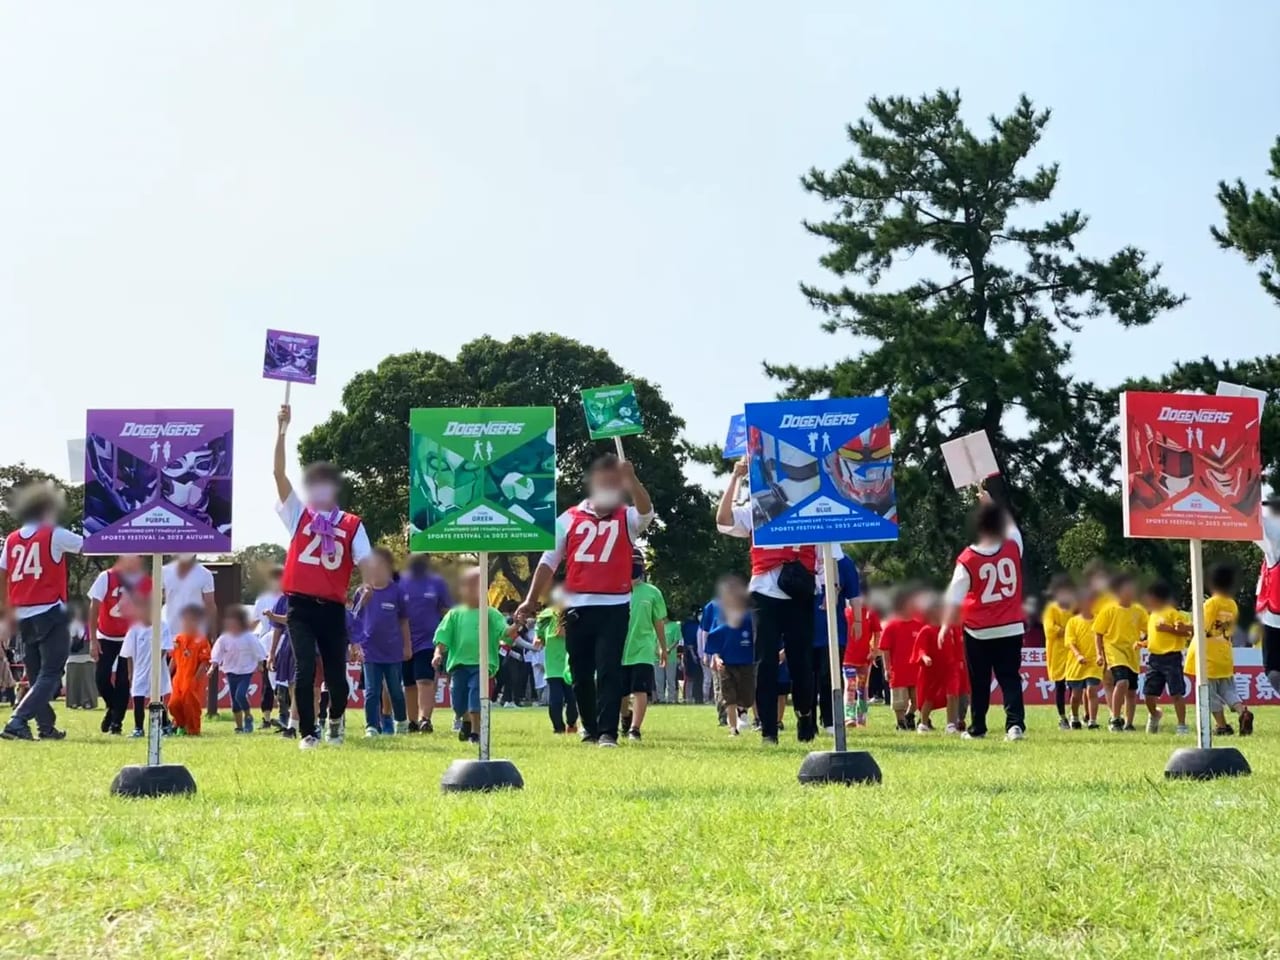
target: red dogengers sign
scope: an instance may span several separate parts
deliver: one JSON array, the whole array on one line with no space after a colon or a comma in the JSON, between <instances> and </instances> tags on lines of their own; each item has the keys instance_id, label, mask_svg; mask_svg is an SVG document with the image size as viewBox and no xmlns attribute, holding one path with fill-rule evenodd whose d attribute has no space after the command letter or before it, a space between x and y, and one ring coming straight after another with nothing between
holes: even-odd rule
<instances>
[{"instance_id":1,"label":"red dogengers sign","mask_svg":"<svg viewBox=\"0 0 1280 960\"><path fill-rule=\"evenodd\" d=\"M1121 393L1120 407L1125 536L1162 539L1255 540L1261 537L1260 504L1261 485L1260 408L1256 398L1132 392Z\"/></svg>"}]
</instances>

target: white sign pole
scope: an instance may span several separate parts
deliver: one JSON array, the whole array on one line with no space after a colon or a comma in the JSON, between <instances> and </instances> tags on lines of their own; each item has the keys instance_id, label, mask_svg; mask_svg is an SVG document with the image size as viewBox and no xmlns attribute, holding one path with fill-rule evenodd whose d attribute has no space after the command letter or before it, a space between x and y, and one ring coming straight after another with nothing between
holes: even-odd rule
<instances>
[{"instance_id":1,"label":"white sign pole","mask_svg":"<svg viewBox=\"0 0 1280 960\"><path fill-rule=\"evenodd\" d=\"M1209 679L1207 675L1207 642L1204 618L1204 600L1202 542L1199 538L1190 540L1190 566L1193 628L1196 641L1196 702L1197 746L1202 749L1211 748L1212 720L1209 704Z\"/></svg>"},{"instance_id":2,"label":"white sign pole","mask_svg":"<svg viewBox=\"0 0 1280 960\"><path fill-rule=\"evenodd\" d=\"M479 640L480 644L479 655L480 724L479 737L479 760L483 762L490 760L490 720L489 647L489 606L488 602L489 582L489 566L488 553L482 550L479 554L479 579L480 601Z\"/></svg>"},{"instance_id":3,"label":"white sign pole","mask_svg":"<svg viewBox=\"0 0 1280 960\"><path fill-rule=\"evenodd\" d=\"M846 732L844 724L843 682L838 643L838 622L839 608L838 581L836 575L836 556L839 552L838 544L820 544L817 548L823 555L824 612L826 617L828 646L827 651L830 673L833 730L836 752L844 752L847 748Z\"/></svg>"},{"instance_id":4,"label":"white sign pole","mask_svg":"<svg viewBox=\"0 0 1280 960\"><path fill-rule=\"evenodd\" d=\"M616 452L619 459L625 462L626 456L623 447L621 436L615 436L614 438Z\"/></svg>"},{"instance_id":5,"label":"white sign pole","mask_svg":"<svg viewBox=\"0 0 1280 960\"><path fill-rule=\"evenodd\" d=\"M284 406L290 406L291 390L291 381L286 380L285 383ZM286 434L286 426L282 424L280 427L280 435L283 436Z\"/></svg>"},{"instance_id":6,"label":"white sign pole","mask_svg":"<svg viewBox=\"0 0 1280 960\"><path fill-rule=\"evenodd\" d=\"M152 767L161 765L162 718L164 709L162 701L162 681L164 665L163 661L161 616L163 583L163 556L157 553L152 556L152 568L151 572L152 586L150 601L152 624L150 645L151 649L149 688L148 765Z\"/></svg>"}]
</instances>

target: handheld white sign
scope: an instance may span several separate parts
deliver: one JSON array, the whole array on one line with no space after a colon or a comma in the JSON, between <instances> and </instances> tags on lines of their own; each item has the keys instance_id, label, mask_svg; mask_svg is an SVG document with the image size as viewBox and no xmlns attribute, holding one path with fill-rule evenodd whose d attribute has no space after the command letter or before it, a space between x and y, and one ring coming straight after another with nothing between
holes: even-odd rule
<instances>
[{"instance_id":1,"label":"handheld white sign","mask_svg":"<svg viewBox=\"0 0 1280 960\"><path fill-rule=\"evenodd\" d=\"M944 442L940 448L955 488L959 489L980 484L985 479L999 474L999 468L989 440L984 430Z\"/></svg>"}]
</instances>

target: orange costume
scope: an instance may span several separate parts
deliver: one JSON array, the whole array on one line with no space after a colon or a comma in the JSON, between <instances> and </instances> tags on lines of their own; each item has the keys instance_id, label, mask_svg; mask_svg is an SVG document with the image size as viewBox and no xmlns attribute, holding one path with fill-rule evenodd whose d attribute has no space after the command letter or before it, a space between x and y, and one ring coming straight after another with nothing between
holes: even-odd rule
<instances>
[{"instance_id":1,"label":"orange costume","mask_svg":"<svg viewBox=\"0 0 1280 960\"><path fill-rule=\"evenodd\" d=\"M169 702L169 708L174 726L182 729L189 735L200 735L203 707L201 686L197 679L202 667L206 668L210 660L211 646L204 636L179 634L174 641L172 691Z\"/></svg>"}]
</instances>

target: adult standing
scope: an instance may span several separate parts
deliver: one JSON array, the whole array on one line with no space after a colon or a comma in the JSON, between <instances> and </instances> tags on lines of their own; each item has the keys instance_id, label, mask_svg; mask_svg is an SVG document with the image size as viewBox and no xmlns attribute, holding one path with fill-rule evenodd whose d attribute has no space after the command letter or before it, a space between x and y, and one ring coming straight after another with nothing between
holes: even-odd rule
<instances>
[{"instance_id":1,"label":"adult standing","mask_svg":"<svg viewBox=\"0 0 1280 960\"><path fill-rule=\"evenodd\" d=\"M1264 501L1262 511L1263 538L1256 543L1264 553L1256 593L1256 609L1258 620L1262 626L1263 669L1273 689L1280 691L1280 497L1272 496ZM1200 598L1194 598L1195 602L1200 602Z\"/></svg>"},{"instance_id":2,"label":"adult standing","mask_svg":"<svg viewBox=\"0 0 1280 960\"><path fill-rule=\"evenodd\" d=\"M984 488L974 519L975 541L960 553L947 594L948 608L942 628L959 621L963 629L965 653L971 687L971 723L963 736L967 739L982 739L986 734L992 675L1000 686L1005 714L1006 740L1022 740L1025 730L1021 669L1022 642L1025 629L1022 588L1023 540L1019 529L1003 506L995 502Z\"/></svg>"},{"instance_id":3,"label":"adult standing","mask_svg":"<svg viewBox=\"0 0 1280 960\"><path fill-rule=\"evenodd\" d=\"M330 696L328 714L328 743L337 746L343 742L346 710L349 694L346 664L348 641L346 598L355 565L364 563L373 553L368 535L360 516L340 510L337 505L341 474L334 465L322 462L312 463L303 470L303 498L295 492L286 472L285 435L292 416L288 404L280 407L273 460L273 472L278 500L276 509L290 535L281 587L287 598L287 626L295 664L294 692L301 735L300 749L311 749L320 744L313 682L318 658Z\"/></svg>"},{"instance_id":4,"label":"adult standing","mask_svg":"<svg viewBox=\"0 0 1280 960\"><path fill-rule=\"evenodd\" d=\"M162 621L173 637L181 632L183 610L193 605L205 611L201 629L206 637L218 635L220 625L215 596L215 583L211 571L197 561L194 553L180 554L162 568L162 582L163 596ZM220 672L216 665L210 665L207 715L213 717L217 715L218 676Z\"/></svg>"},{"instance_id":5,"label":"adult standing","mask_svg":"<svg viewBox=\"0 0 1280 960\"><path fill-rule=\"evenodd\" d=\"M264 588L255 600L252 610L250 626L264 651L270 651L273 631L275 625L271 618L271 614L281 594L279 589L284 567L276 565L269 570ZM276 705L274 677L265 659L260 666L262 677L260 688L262 692L261 704L262 728L267 730L272 724L272 714ZM277 726L283 726L283 719Z\"/></svg>"},{"instance_id":6,"label":"adult standing","mask_svg":"<svg viewBox=\"0 0 1280 960\"><path fill-rule=\"evenodd\" d=\"M544 553L535 572L527 598L517 611L518 620L531 621L560 563L565 563L565 634L574 687L583 725L583 741L616 748L625 674L621 661L629 624L632 556L635 543L653 519L650 495L637 478L632 464L608 453L592 462L586 477L587 498L558 518L555 548ZM629 493L633 504L624 502Z\"/></svg>"},{"instance_id":7,"label":"adult standing","mask_svg":"<svg viewBox=\"0 0 1280 960\"><path fill-rule=\"evenodd\" d=\"M84 538L56 524L64 502L60 494L47 484L36 484L23 489L16 498L14 514L20 526L7 536L0 558L0 601L7 599L15 613L24 650L25 673L30 687L0 734L4 739L33 740L28 722L35 718L40 740L63 740L66 734L55 727L56 716L51 704L62 688L63 672L70 646L66 554L81 552Z\"/></svg>"},{"instance_id":8,"label":"adult standing","mask_svg":"<svg viewBox=\"0 0 1280 960\"><path fill-rule=\"evenodd\" d=\"M792 680L792 697L799 742L812 741L816 735L813 659L817 552L814 546L768 548L751 544L751 578L748 585L755 619L757 674L757 711L765 743L777 743L777 682L780 649L784 650ZM751 539L753 531L751 505L734 505L740 480L747 475L748 463L745 458L736 463L717 510L716 521L721 534Z\"/></svg>"},{"instance_id":9,"label":"adult standing","mask_svg":"<svg viewBox=\"0 0 1280 960\"><path fill-rule=\"evenodd\" d=\"M447 584L442 577L431 569L430 557L424 553L415 553L410 557L407 569L400 577L399 584L408 614L412 653L404 668L404 678L407 700L410 706L410 732L433 733L432 719L436 694L436 674L432 664L435 630L452 603ZM411 687L415 695L408 694Z\"/></svg>"},{"instance_id":10,"label":"adult standing","mask_svg":"<svg viewBox=\"0 0 1280 960\"><path fill-rule=\"evenodd\" d=\"M125 603L129 589L143 576L141 558L135 555L119 555L109 569L99 573L87 593L89 600L90 652L95 662L95 681L105 709L100 728L103 733L119 735L130 704L130 689L127 660L118 657L130 623L125 611Z\"/></svg>"},{"instance_id":11,"label":"adult standing","mask_svg":"<svg viewBox=\"0 0 1280 960\"><path fill-rule=\"evenodd\" d=\"M836 605L837 640L839 652L838 663L843 663L844 652L848 641L848 623L845 613L860 597L860 583L856 566L851 558L842 553L836 563L837 596L830 602L826 596L822 577L818 578L818 590L815 596L813 659L814 688L821 726L832 734L834 723L843 719L834 717L830 693L833 688L828 650L829 642L827 627L826 604L833 601Z\"/></svg>"}]
</instances>

